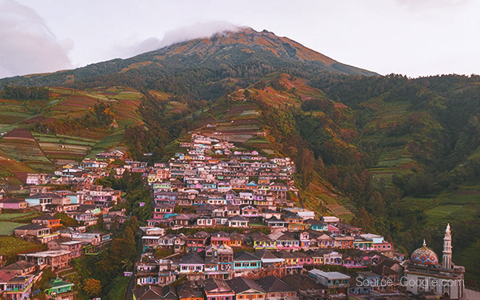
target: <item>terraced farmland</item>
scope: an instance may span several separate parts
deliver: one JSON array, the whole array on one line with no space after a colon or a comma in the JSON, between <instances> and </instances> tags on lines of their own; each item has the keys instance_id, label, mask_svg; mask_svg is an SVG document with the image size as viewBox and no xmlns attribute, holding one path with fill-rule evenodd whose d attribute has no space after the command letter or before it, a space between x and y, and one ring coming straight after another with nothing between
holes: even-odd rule
<instances>
[{"instance_id":1,"label":"terraced farmland","mask_svg":"<svg viewBox=\"0 0 480 300\"><path fill-rule=\"evenodd\" d=\"M24 129L20 129L12 131L3 138L0 143L0 148L5 154L19 162L23 163L34 170L52 170L53 166L48 158L47 158L30 132Z\"/></svg>"},{"instance_id":2,"label":"terraced farmland","mask_svg":"<svg viewBox=\"0 0 480 300\"><path fill-rule=\"evenodd\" d=\"M50 135L38 133L33 133L34 136L40 147L48 158L52 161L55 161L59 165L65 164L74 161L79 161L89 154L91 150L100 140L96 140L78 137L62 135Z\"/></svg>"},{"instance_id":3,"label":"terraced farmland","mask_svg":"<svg viewBox=\"0 0 480 300\"><path fill-rule=\"evenodd\" d=\"M0 99L0 132L7 133L0 141L0 174L4 180L18 183L15 178L15 173L21 172L52 171L55 165L60 165L74 161L79 161L88 155L93 156L98 153L118 146L123 140L125 126L141 122L141 118L137 110L143 97L141 93L135 89L123 87L97 88L84 91L55 87L50 89L52 96L49 100L23 101ZM114 122L110 128L89 128L66 131L64 135L46 133L54 131L58 128L64 130L69 127L69 123L91 113L92 107L101 102L107 103L114 117ZM181 103L172 103L172 109L183 108ZM39 127L45 133L40 134ZM44 128L54 128L48 131ZM22 130L20 135L18 129Z\"/></svg>"}]
</instances>

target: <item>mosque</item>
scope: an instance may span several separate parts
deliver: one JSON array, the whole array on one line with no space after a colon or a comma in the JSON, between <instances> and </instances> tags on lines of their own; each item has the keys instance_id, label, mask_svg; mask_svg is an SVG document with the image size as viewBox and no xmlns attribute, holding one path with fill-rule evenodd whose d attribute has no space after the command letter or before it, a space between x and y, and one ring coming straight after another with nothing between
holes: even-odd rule
<instances>
[{"instance_id":1,"label":"mosque","mask_svg":"<svg viewBox=\"0 0 480 300\"><path fill-rule=\"evenodd\" d=\"M406 289L414 294L418 294L426 292L432 292L440 296L443 296L448 299L465 299L464 274L466 269L462 266L456 266L452 261L452 255L451 234L450 225L448 224L446 230L444 240L443 255L441 265L435 252L426 246L425 240L422 247L413 252L410 260L405 261L403 265L405 269L404 273L405 275L401 283Z\"/></svg>"}]
</instances>

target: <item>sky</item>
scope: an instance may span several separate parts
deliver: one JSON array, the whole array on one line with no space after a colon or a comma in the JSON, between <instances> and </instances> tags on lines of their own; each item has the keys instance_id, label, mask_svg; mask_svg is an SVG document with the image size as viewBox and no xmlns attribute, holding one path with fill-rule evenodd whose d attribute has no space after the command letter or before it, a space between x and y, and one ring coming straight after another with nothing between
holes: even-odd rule
<instances>
[{"instance_id":1,"label":"sky","mask_svg":"<svg viewBox=\"0 0 480 300\"><path fill-rule=\"evenodd\" d=\"M480 74L480 17L480 0L304 0L300 1L266 0L140 0L0 0L0 78L21 75L70 69L116 58L125 58L190 39L210 36L214 33L246 26L259 31L266 29L280 36L285 36L340 62L373 71L383 75L394 73L415 77L442 74Z\"/></svg>"}]
</instances>

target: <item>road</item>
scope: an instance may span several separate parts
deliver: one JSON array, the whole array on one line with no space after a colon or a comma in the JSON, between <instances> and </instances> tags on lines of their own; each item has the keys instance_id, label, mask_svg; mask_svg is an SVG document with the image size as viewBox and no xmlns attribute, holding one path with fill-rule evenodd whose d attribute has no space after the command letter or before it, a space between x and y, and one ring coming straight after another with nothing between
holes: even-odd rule
<instances>
[{"instance_id":1,"label":"road","mask_svg":"<svg viewBox=\"0 0 480 300\"><path fill-rule=\"evenodd\" d=\"M136 278L136 274L135 263L134 265L133 274L131 277L126 290L125 295L125 300L133 300L133 290L135 286ZM139 241L139 245L138 245L136 262L140 261L143 250L142 245L142 241L140 237ZM140 231L142 234L143 236L143 233L140 229Z\"/></svg>"}]
</instances>

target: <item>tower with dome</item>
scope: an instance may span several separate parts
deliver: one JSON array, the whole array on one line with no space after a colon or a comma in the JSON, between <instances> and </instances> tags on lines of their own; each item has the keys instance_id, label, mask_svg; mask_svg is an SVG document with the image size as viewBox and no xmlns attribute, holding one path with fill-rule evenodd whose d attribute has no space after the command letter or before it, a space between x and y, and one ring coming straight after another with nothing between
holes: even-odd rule
<instances>
[{"instance_id":1,"label":"tower with dome","mask_svg":"<svg viewBox=\"0 0 480 300\"><path fill-rule=\"evenodd\" d=\"M452 256L451 233L450 225L447 225L444 240L443 254L441 263L439 263L437 254L431 249L427 247L425 240L422 247L418 248L411 254L411 258L403 263L405 270L405 275L401 283L409 291L415 294L419 294L425 292L433 292L438 295L443 296L447 296L451 299L465 299L464 295L465 291L464 282L465 267L461 266L456 266L452 261Z\"/></svg>"}]
</instances>

